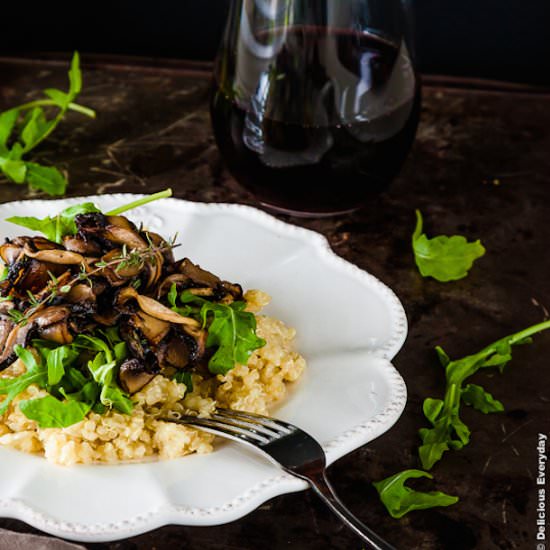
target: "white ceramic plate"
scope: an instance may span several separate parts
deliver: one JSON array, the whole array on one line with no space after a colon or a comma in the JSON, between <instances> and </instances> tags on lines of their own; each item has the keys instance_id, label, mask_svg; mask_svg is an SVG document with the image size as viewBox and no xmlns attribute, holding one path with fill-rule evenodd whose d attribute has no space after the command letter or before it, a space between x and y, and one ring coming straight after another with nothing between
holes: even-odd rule
<instances>
[{"instance_id":1,"label":"white ceramic plate","mask_svg":"<svg viewBox=\"0 0 550 550\"><path fill-rule=\"evenodd\" d=\"M407 329L405 313L394 293L376 278L331 253L327 241L318 234L282 222L256 209L237 205L192 203L170 198L132 211L129 217L168 237L178 232L183 246L176 251L228 280L240 282L245 287L266 290L274 299L266 312L297 328L297 346L308 362L307 371L275 415L303 428L322 442L329 464L390 429L405 408L406 384L390 362L405 340ZM20 519L44 531L70 539L95 542L114 540L136 535L167 524L202 526L220 524L239 519L273 496L305 489L305 483L283 473L260 456L236 443L228 443L211 454L143 464L61 467L49 464L42 458L0 447L0 516ZM0 237L14 236L25 231L2 220L11 215L46 216L83 199L51 201L30 201L0 205ZM106 211L138 197L134 195L86 197Z\"/></svg>"}]
</instances>

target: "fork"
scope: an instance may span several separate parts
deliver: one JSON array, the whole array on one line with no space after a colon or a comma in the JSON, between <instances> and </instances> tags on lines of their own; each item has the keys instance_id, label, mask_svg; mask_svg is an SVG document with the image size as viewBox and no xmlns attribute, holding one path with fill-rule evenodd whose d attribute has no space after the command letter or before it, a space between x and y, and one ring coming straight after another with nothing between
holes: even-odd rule
<instances>
[{"instance_id":1,"label":"fork","mask_svg":"<svg viewBox=\"0 0 550 550\"><path fill-rule=\"evenodd\" d=\"M162 418L162 420L194 427L204 431L243 443L261 452L271 461L288 473L308 482L310 486L332 511L367 544L367 548L374 550L395 550L395 548L385 541L353 515L339 499L326 477L326 461L325 454L321 446L313 437L294 425L277 419L250 413L221 408L209 417L201 417L177 414L173 416Z\"/></svg>"}]
</instances>

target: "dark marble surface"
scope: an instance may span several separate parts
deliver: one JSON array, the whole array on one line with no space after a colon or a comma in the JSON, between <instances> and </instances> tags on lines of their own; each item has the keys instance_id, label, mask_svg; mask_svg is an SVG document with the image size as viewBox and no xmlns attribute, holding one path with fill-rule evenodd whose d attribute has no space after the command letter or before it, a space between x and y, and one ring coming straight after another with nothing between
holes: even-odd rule
<instances>
[{"instance_id":1,"label":"dark marble surface","mask_svg":"<svg viewBox=\"0 0 550 550\"><path fill-rule=\"evenodd\" d=\"M460 496L456 506L412 513L399 521L388 517L370 483L402 469L416 467L417 430L424 425L420 404L425 397L442 395L444 379L432 348L440 343L453 358L471 353L495 339L546 318L550 307L550 95L456 90L439 87L425 88L423 116L416 143L402 174L389 191L355 214L320 220L283 219L324 233L337 253L377 276L395 290L406 308L411 329L406 344L394 361L410 389L407 408L395 427L375 441L339 460L329 471L335 488L353 511L400 549L535 549L537 433L550 433L550 333L538 336L533 346L518 349L504 375L478 375L475 378L505 404L506 413L485 416L467 409L462 416L472 430L472 442L463 451L450 453L434 468L435 488ZM197 69L127 67L95 63L86 66L81 102L98 110L95 122L72 114L36 155L45 161L54 161L68 169L71 177L70 195L119 192L151 192L171 185L177 197L202 201L254 203L225 173L210 132L207 103L209 80ZM169 526L135 538L110 544L87 545L95 549L256 549L260 548L341 549L364 547L308 491L276 498L241 520L225 526L202 528ZM422 209L428 234L463 234L472 239L481 238L488 251L465 280L448 284L422 279L414 267L410 246L415 207ZM34 97L32 91L64 82L65 65L5 61L0 61L0 109ZM30 197L24 187L0 185L0 202ZM27 532L35 531L19 521L3 519L0 527Z\"/></svg>"}]
</instances>

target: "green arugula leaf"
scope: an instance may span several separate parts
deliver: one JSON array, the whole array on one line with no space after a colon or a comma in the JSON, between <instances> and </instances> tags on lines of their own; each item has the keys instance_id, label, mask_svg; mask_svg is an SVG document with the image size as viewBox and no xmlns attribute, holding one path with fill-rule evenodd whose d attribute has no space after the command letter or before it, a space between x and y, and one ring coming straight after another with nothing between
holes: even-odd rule
<instances>
[{"instance_id":1,"label":"green arugula leaf","mask_svg":"<svg viewBox=\"0 0 550 550\"><path fill-rule=\"evenodd\" d=\"M504 411L503 405L479 386L471 384L464 387L464 382L482 368L502 368L512 359L512 347L531 341L531 336L550 328L550 321L545 321L498 340L477 353L460 359L451 361L441 348L436 348L440 359L445 366L446 386L445 396L443 400L429 398L425 400L423 407L424 414L431 424L433 428L423 428L418 432L423 444L419 448L419 456L425 470L431 469L442 457L445 452L451 449L459 450L467 445L470 439L470 431L458 416L462 400L483 413Z\"/></svg>"},{"instance_id":2,"label":"green arugula leaf","mask_svg":"<svg viewBox=\"0 0 550 550\"><path fill-rule=\"evenodd\" d=\"M256 318L254 314L243 310L247 307L245 302L234 302L228 305L209 302L186 291L179 298L184 303L195 303L201 305L200 316L203 322L203 328L208 326L207 347L218 347L209 361L208 367L212 373L225 375L237 364L246 365L250 356L254 350L262 348L266 341L256 335Z\"/></svg>"},{"instance_id":3,"label":"green arugula leaf","mask_svg":"<svg viewBox=\"0 0 550 550\"><path fill-rule=\"evenodd\" d=\"M502 403L494 398L490 393L485 391L481 386L473 384L468 384L462 391L462 400L468 405L485 414L499 412L504 412L504 407Z\"/></svg>"},{"instance_id":4,"label":"green arugula leaf","mask_svg":"<svg viewBox=\"0 0 550 550\"><path fill-rule=\"evenodd\" d=\"M101 404L109 408L114 408L125 414L129 414L133 409L133 403L129 397L119 388L116 382L116 377L118 370L118 364L125 356L125 349L117 343L118 349L117 353L106 341L99 338L85 335L79 335L74 343L78 346L98 352L93 359L88 362L88 367L93 379L100 385L100 394L99 399ZM117 361L117 354L119 358Z\"/></svg>"},{"instance_id":5,"label":"green arugula leaf","mask_svg":"<svg viewBox=\"0 0 550 550\"><path fill-rule=\"evenodd\" d=\"M24 123L24 125L21 131L21 136L24 146L24 151L26 152L32 149L41 139L44 134L49 131L53 121L48 122L43 109L39 107L35 107L29 114Z\"/></svg>"},{"instance_id":6,"label":"green arugula leaf","mask_svg":"<svg viewBox=\"0 0 550 550\"><path fill-rule=\"evenodd\" d=\"M52 196L61 196L65 194L68 182L64 175L56 168L51 166L43 166L39 164L31 162L26 162L25 165L27 169L26 174L26 180L32 189L41 190Z\"/></svg>"},{"instance_id":7,"label":"green arugula leaf","mask_svg":"<svg viewBox=\"0 0 550 550\"><path fill-rule=\"evenodd\" d=\"M77 227L75 221L75 217L80 214L99 212L99 210L93 203L87 202L81 204L69 207L63 210L55 217L48 217L41 219L33 217L22 217L16 216L5 219L8 222L25 227L34 231L39 231L48 239L59 244L62 244L64 236L77 234Z\"/></svg>"},{"instance_id":8,"label":"green arugula leaf","mask_svg":"<svg viewBox=\"0 0 550 550\"><path fill-rule=\"evenodd\" d=\"M108 386L103 386L101 390L100 399L101 404L102 404L109 408L113 408L124 414L131 414L134 407L134 404L127 394L122 391L119 387L113 384Z\"/></svg>"},{"instance_id":9,"label":"green arugula leaf","mask_svg":"<svg viewBox=\"0 0 550 550\"><path fill-rule=\"evenodd\" d=\"M0 150L4 149L8 142L10 136L17 120L19 116L19 110L15 108L0 113Z\"/></svg>"},{"instance_id":10,"label":"green arugula leaf","mask_svg":"<svg viewBox=\"0 0 550 550\"><path fill-rule=\"evenodd\" d=\"M412 245L416 264L423 277L432 277L441 282L455 281L466 277L475 260L485 255L485 250L480 241L469 242L462 236L440 236L430 239L423 233L423 222L421 212L416 210L417 224L412 237Z\"/></svg>"},{"instance_id":11,"label":"green arugula leaf","mask_svg":"<svg viewBox=\"0 0 550 550\"><path fill-rule=\"evenodd\" d=\"M31 162L22 162L22 157L35 148L51 134L62 120L69 109L93 118L96 114L93 110L73 102L82 89L82 77L79 65L79 54L75 52L72 59L69 74L69 89L67 93L51 88L44 91L46 98L30 102L11 109L0 114L0 170L9 180L19 184L27 182L31 188L43 191L53 196L63 195L66 191L67 181L60 171L53 167L44 166ZM56 115L48 121L46 114L45 107L55 107L59 110Z\"/></svg>"},{"instance_id":12,"label":"green arugula leaf","mask_svg":"<svg viewBox=\"0 0 550 550\"><path fill-rule=\"evenodd\" d=\"M26 163L20 160L14 160L4 157L0 157L0 169L4 174L7 178L18 184L24 183L27 173L27 167Z\"/></svg>"},{"instance_id":13,"label":"green arugula leaf","mask_svg":"<svg viewBox=\"0 0 550 550\"><path fill-rule=\"evenodd\" d=\"M64 428L77 423L83 420L91 409L90 404L72 400L61 401L50 395L44 397L28 400L19 401L19 408L27 418L36 421L41 428Z\"/></svg>"},{"instance_id":14,"label":"green arugula leaf","mask_svg":"<svg viewBox=\"0 0 550 550\"><path fill-rule=\"evenodd\" d=\"M54 217L49 216L42 219L34 217L25 217L15 216L5 219L9 222L24 227L33 231L39 231L48 239L61 245L64 237L68 235L76 235L78 230L75 221L77 215L97 212L101 212L91 201L66 208ZM117 215L130 209L164 198L172 196L172 189L167 189L159 193L153 194L116 209L105 215ZM25 167L29 167L32 170L33 163L23 163ZM53 185L60 185L59 181ZM0 157L0 166L3 160Z\"/></svg>"},{"instance_id":15,"label":"green arugula leaf","mask_svg":"<svg viewBox=\"0 0 550 550\"><path fill-rule=\"evenodd\" d=\"M64 388L60 388L60 392L66 399L78 401L89 404L92 407L98 400L100 391L99 386L95 381L91 380L83 384L79 390L68 394ZM78 370L74 369L76 372L80 372Z\"/></svg>"},{"instance_id":16,"label":"green arugula leaf","mask_svg":"<svg viewBox=\"0 0 550 550\"><path fill-rule=\"evenodd\" d=\"M62 109L67 109L71 101L71 99L68 94L62 91L57 89L50 88L44 90L44 94L51 99L56 106Z\"/></svg>"},{"instance_id":17,"label":"green arugula leaf","mask_svg":"<svg viewBox=\"0 0 550 550\"><path fill-rule=\"evenodd\" d=\"M17 344L14 350L19 359L26 365L27 371L21 375L15 378L10 378L0 379L0 395L6 396L0 404L0 415L5 414L9 405L13 400L16 397L25 390L32 384L37 384L42 387L45 387L47 380L47 369L40 363L36 359L32 353L28 350Z\"/></svg>"},{"instance_id":18,"label":"green arugula leaf","mask_svg":"<svg viewBox=\"0 0 550 550\"><path fill-rule=\"evenodd\" d=\"M176 382L186 384L187 392L190 393L193 391L193 384L192 377L191 373L186 371L178 370L173 377Z\"/></svg>"},{"instance_id":19,"label":"green arugula leaf","mask_svg":"<svg viewBox=\"0 0 550 550\"><path fill-rule=\"evenodd\" d=\"M406 486L405 482L412 478L418 478L425 477L431 479L434 477L428 473L420 470L409 469L396 474L378 482L373 483L379 495L381 500L390 514L394 518L400 518L411 511L452 505L459 501L458 497L449 495L439 491L431 492L424 492L416 491Z\"/></svg>"},{"instance_id":20,"label":"green arugula leaf","mask_svg":"<svg viewBox=\"0 0 550 550\"><path fill-rule=\"evenodd\" d=\"M177 286L174 282L171 286L169 291L167 295L167 299L169 304L172 308L177 308L177 303L176 303L178 295L177 288Z\"/></svg>"},{"instance_id":21,"label":"green arugula leaf","mask_svg":"<svg viewBox=\"0 0 550 550\"><path fill-rule=\"evenodd\" d=\"M53 386L59 383L65 374L65 369L75 361L78 357L78 353L71 346L65 345L55 348L47 353L48 385Z\"/></svg>"},{"instance_id":22,"label":"green arugula leaf","mask_svg":"<svg viewBox=\"0 0 550 550\"><path fill-rule=\"evenodd\" d=\"M75 52L72 59L70 69L68 73L70 85L69 92L70 102L81 92L82 86L82 78L80 68L80 60L79 53Z\"/></svg>"}]
</instances>

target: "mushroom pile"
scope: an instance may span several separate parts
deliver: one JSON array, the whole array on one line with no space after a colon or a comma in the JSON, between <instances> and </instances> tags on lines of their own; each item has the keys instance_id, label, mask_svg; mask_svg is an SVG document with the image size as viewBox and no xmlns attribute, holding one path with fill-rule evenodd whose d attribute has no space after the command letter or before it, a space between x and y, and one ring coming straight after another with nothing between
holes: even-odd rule
<instances>
[{"instance_id":1,"label":"mushroom pile","mask_svg":"<svg viewBox=\"0 0 550 550\"><path fill-rule=\"evenodd\" d=\"M4 279L0 283L0 370L6 369L15 359L14 347L28 345L36 338L62 345L71 343L78 334L91 334L96 330L117 327L121 338L126 343L129 355L119 368L119 384L128 393L138 392L157 374L172 376L180 369L204 371L209 352L206 348L206 332L198 320L182 315L169 307L168 294L176 288L178 292L186 290L207 300L228 304L243 298L241 285L224 281L187 259L175 261L172 250L174 245L155 233L138 228L125 217L94 212L75 216L77 234L63 237L62 245L40 237L18 237L7 240L0 248L0 257L5 265Z\"/></svg>"}]
</instances>

